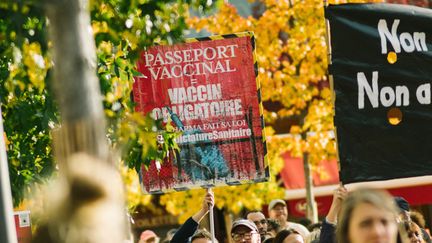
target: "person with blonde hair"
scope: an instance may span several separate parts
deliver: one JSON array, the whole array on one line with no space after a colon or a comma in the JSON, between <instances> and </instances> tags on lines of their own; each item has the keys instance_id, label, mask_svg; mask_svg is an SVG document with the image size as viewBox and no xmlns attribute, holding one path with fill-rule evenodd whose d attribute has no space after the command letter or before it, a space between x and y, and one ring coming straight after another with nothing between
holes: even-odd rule
<instances>
[{"instance_id":1,"label":"person with blonde hair","mask_svg":"<svg viewBox=\"0 0 432 243\"><path fill-rule=\"evenodd\" d=\"M372 242L393 243L397 242L398 229L397 222L397 209L392 197L387 192L379 190L363 188L354 191L348 194L343 203L338 220L336 234L338 243L363 243Z\"/></svg>"},{"instance_id":2,"label":"person with blonde hair","mask_svg":"<svg viewBox=\"0 0 432 243\"><path fill-rule=\"evenodd\" d=\"M210 232L209 232L205 229L198 229L192 236L190 240L190 243L216 243L218 242L216 238L214 242L212 242L212 237Z\"/></svg>"}]
</instances>

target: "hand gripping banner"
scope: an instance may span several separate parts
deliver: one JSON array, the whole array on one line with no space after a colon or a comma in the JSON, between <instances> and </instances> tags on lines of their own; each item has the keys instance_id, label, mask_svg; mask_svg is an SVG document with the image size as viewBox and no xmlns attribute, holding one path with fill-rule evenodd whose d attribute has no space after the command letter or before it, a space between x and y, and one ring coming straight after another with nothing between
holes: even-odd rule
<instances>
[{"instance_id":1,"label":"hand gripping banner","mask_svg":"<svg viewBox=\"0 0 432 243\"><path fill-rule=\"evenodd\" d=\"M142 167L140 175L144 191L148 193L158 193L179 190L186 190L193 187L210 187L220 185L232 185L265 181L270 177L266 159L266 147L260 89L257 79L257 66L254 52L256 40L251 32L242 33L193 39L187 39L186 43L171 46L165 45L155 46L142 53L138 65L138 70L144 77L136 77L133 89L134 100L137 104L136 110L145 114L150 113L154 119L161 119L165 122L171 122L182 135L176 139L181 151L172 152L168 159L159 165L153 160L148 168Z\"/></svg>"},{"instance_id":2,"label":"hand gripping banner","mask_svg":"<svg viewBox=\"0 0 432 243\"><path fill-rule=\"evenodd\" d=\"M345 4L326 6L325 14L329 24L329 33L331 53L329 68L330 76L333 80L335 100L335 114L334 121L336 129L340 164L340 178L343 183L392 179L428 175L432 175L432 124L431 84L432 80L432 10L412 6L392 4Z\"/></svg>"}]
</instances>

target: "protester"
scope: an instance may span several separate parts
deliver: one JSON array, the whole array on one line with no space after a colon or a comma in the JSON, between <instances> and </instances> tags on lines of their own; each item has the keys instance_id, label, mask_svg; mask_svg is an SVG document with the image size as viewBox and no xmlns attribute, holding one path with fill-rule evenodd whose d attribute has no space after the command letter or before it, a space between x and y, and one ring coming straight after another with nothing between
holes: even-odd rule
<instances>
[{"instance_id":1,"label":"protester","mask_svg":"<svg viewBox=\"0 0 432 243\"><path fill-rule=\"evenodd\" d=\"M292 229L284 229L278 233L273 241L273 243L304 243L304 240L300 233Z\"/></svg>"},{"instance_id":2,"label":"protester","mask_svg":"<svg viewBox=\"0 0 432 243\"><path fill-rule=\"evenodd\" d=\"M159 237L151 230L146 230L141 233L140 238L138 243L159 243Z\"/></svg>"},{"instance_id":3,"label":"protester","mask_svg":"<svg viewBox=\"0 0 432 243\"><path fill-rule=\"evenodd\" d=\"M274 238L280 230L281 227L280 226L278 222L274 219L267 218L267 236L270 237Z\"/></svg>"},{"instance_id":4,"label":"protester","mask_svg":"<svg viewBox=\"0 0 432 243\"><path fill-rule=\"evenodd\" d=\"M208 191L205 196L202 205L201 209L191 217L188 219L186 221L176 232L171 240L172 243L186 243L190 240L189 239L195 232L198 228L199 224L204 217L214 205L214 196L212 192Z\"/></svg>"},{"instance_id":5,"label":"protester","mask_svg":"<svg viewBox=\"0 0 432 243\"><path fill-rule=\"evenodd\" d=\"M409 239L410 239L410 243L425 243L421 229L415 222L411 221L404 221L403 223Z\"/></svg>"},{"instance_id":6,"label":"protester","mask_svg":"<svg viewBox=\"0 0 432 243\"><path fill-rule=\"evenodd\" d=\"M400 221L411 221L410 212L410 206L408 202L402 197L394 197L394 200L397 205L399 208L399 212L398 217ZM431 237L430 236L426 231L424 228L420 228L422 232L422 236L425 242L430 243L432 243Z\"/></svg>"},{"instance_id":7,"label":"protester","mask_svg":"<svg viewBox=\"0 0 432 243\"><path fill-rule=\"evenodd\" d=\"M211 235L207 230L203 229L200 229L196 231L191 238L191 243L212 243L212 239ZM215 238L215 243L219 242L216 239Z\"/></svg>"},{"instance_id":8,"label":"protester","mask_svg":"<svg viewBox=\"0 0 432 243\"><path fill-rule=\"evenodd\" d=\"M233 240L234 243L246 242L251 243L259 243L261 242L260 237L260 235L256 226L252 221L245 219L239 219L235 221L234 221L231 228L231 236Z\"/></svg>"},{"instance_id":9,"label":"protester","mask_svg":"<svg viewBox=\"0 0 432 243\"><path fill-rule=\"evenodd\" d=\"M415 222L418 226L422 228L426 228L426 222L423 215L419 212L414 210L410 210L410 216L411 220Z\"/></svg>"},{"instance_id":10,"label":"protester","mask_svg":"<svg viewBox=\"0 0 432 243\"><path fill-rule=\"evenodd\" d=\"M287 221L288 217L288 213L287 206L284 200L279 199L275 199L270 202L268 207L269 217L276 220L280 225L282 230L283 229L293 229L298 232L302 235L303 239L307 239L306 238L309 234L310 233L306 227L300 224L292 222Z\"/></svg>"},{"instance_id":11,"label":"protester","mask_svg":"<svg viewBox=\"0 0 432 243\"><path fill-rule=\"evenodd\" d=\"M341 184L337 189L334 190L332 203L328 213L324 219L322 223L321 231L319 237L319 243L336 243L336 226L338 215L342 206L342 204L346 197L348 193L347 189Z\"/></svg>"},{"instance_id":12,"label":"protester","mask_svg":"<svg viewBox=\"0 0 432 243\"><path fill-rule=\"evenodd\" d=\"M390 195L383 191L371 189L359 189L348 194L342 206L337 225L337 243L356 243L375 242L396 243L398 233L396 217L397 217L397 209Z\"/></svg>"},{"instance_id":13,"label":"protester","mask_svg":"<svg viewBox=\"0 0 432 243\"><path fill-rule=\"evenodd\" d=\"M399 209L398 217L400 221L411 221L409 212L410 210L410 206L408 202L402 197L397 196L393 198L395 199L394 200Z\"/></svg>"},{"instance_id":14,"label":"protester","mask_svg":"<svg viewBox=\"0 0 432 243\"><path fill-rule=\"evenodd\" d=\"M251 211L246 214L246 218L251 221L254 222L258 229L258 231L261 237L261 242L263 242L267 237L268 239L267 232L267 221L264 214L262 212L258 211Z\"/></svg>"},{"instance_id":15,"label":"protester","mask_svg":"<svg viewBox=\"0 0 432 243\"><path fill-rule=\"evenodd\" d=\"M410 217L413 222L414 222L421 228L423 235L424 240L428 242L432 242L430 241L431 237L430 234L429 229L426 228L426 222L423 215L420 212L416 211L410 210Z\"/></svg>"}]
</instances>

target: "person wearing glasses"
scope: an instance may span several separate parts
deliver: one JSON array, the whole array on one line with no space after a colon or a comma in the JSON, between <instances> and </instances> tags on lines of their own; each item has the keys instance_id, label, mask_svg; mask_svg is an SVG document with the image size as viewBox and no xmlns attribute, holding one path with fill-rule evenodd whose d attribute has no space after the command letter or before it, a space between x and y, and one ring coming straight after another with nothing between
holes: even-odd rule
<instances>
[{"instance_id":1,"label":"person wearing glasses","mask_svg":"<svg viewBox=\"0 0 432 243\"><path fill-rule=\"evenodd\" d=\"M251 221L255 224L257 228L261 238L261 242L263 242L267 237L268 239L267 230L267 226L268 228L267 221L264 214L262 212L258 211L251 211L246 214L246 219L247 219Z\"/></svg>"},{"instance_id":2,"label":"person wearing glasses","mask_svg":"<svg viewBox=\"0 0 432 243\"><path fill-rule=\"evenodd\" d=\"M233 240L234 243L244 243L242 242L251 243L261 243L261 238L257 228L255 224L251 221L247 219L238 219L233 222L231 229L231 236Z\"/></svg>"}]
</instances>

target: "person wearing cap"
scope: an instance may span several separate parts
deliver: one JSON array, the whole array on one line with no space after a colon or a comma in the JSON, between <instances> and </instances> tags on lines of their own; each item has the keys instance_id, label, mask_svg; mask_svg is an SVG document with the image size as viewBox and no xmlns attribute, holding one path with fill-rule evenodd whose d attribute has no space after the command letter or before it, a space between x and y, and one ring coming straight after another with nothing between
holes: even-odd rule
<instances>
[{"instance_id":1,"label":"person wearing cap","mask_svg":"<svg viewBox=\"0 0 432 243\"><path fill-rule=\"evenodd\" d=\"M411 221L410 212L410 206L408 202L402 197L398 196L396 196L395 195L394 200L399 209L399 220L402 221L406 221L410 222ZM426 243L432 243L432 240L430 236L425 229L421 228L420 228L423 238Z\"/></svg>"},{"instance_id":2,"label":"person wearing cap","mask_svg":"<svg viewBox=\"0 0 432 243\"><path fill-rule=\"evenodd\" d=\"M231 236L232 238L234 243L239 243L243 242L252 243L261 243L261 238L257 228L255 224L251 221L247 219L238 219L233 222L231 229Z\"/></svg>"},{"instance_id":3,"label":"person wearing cap","mask_svg":"<svg viewBox=\"0 0 432 243\"><path fill-rule=\"evenodd\" d=\"M263 242L266 238L270 237L267 234L267 229L268 225L267 224L267 220L262 212L258 211L251 211L246 214L246 219L247 219L253 222L256 226L261 237L261 242Z\"/></svg>"},{"instance_id":4,"label":"person wearing cap","mask_svg":"<svg viewBox=\"0 0 432 243\"><path fill-rule=\"evenodd\" d=\"M287 206L285 201L281 199L275 199L270 202L268 208L269 217L273 219L277 220L281 227L281 229L292 229L300 233L304 240L305 240L310 233L306 227L300 224L288 221L287 222L288 217L288 213Z\"/></svg>"},{"instance_id":5,"label":"person wearing cap","mask_svg":"<svg viewBox=\"0 0 432 243\"><path fill-rule=\"evenodd\" d=\"M409 203L402 197L396 196L395 195L394 200L399 209L399 220L404 221L404 220L409 221L410 221L410 213L409 215L410 208Z\"/></svg>"},{"instance_id":6,"label":"person wearing cap","mask_svg":"<svg viewBox=\"0 0 432 243\"><path fill-rule=\"evenodd\" d=\"M159 237L151 230L146 230L141 233L139 242L137 243L158 243L159 241Z\"/></svg>"}]
</instances>

